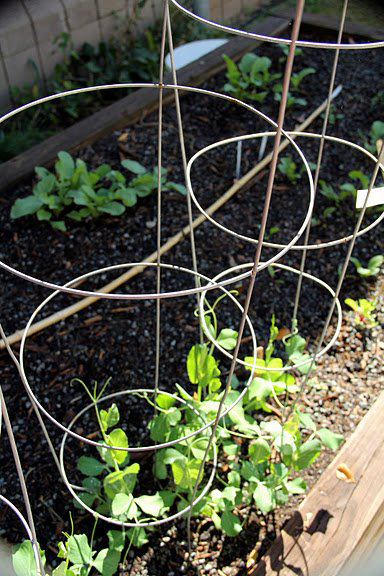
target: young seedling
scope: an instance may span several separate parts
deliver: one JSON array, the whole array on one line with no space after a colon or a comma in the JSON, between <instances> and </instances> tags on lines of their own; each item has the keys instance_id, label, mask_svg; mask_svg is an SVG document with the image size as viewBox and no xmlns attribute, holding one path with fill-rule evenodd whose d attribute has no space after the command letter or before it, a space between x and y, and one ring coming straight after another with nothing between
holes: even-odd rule
<instances>
[{"instance_id":1,"label":"young seedling","mask_svg":"<svg viewBox=\"0 0 384 576\"><path fill-rule=\"evenodd\" d=\"M384 255L376 255L371 258L368 262L366 267L362 265L360 261L355 257L351 257L350 260L355 267L357 272L360 277L364 278L377 277L379 273L380 268L384 261Z\"/></svg>"},{"instance_id":2,"label":"young seedling","mask_svg":"<svg viewBox=\"0 0 384 576\"><path fill-rule=\"evenodd\" d=\"M281 77L281 73L271 73L270 69L272 62L268 57L260 57L253 53L247 53L242 58L238 66L233 60L226 55L223 56L227 67L227 71L226 76L228 81L224 86L224 90L239 99L243 100L247 99L261 103L265 100L272 82Z\"/></svg>"},{"instance_id":3,"label":"young seedling","mask_svg":"<svg viewBox=\"0 0 384 576\"><path fill-rule=\"evenodd\" d=\"M357 301L350 298L346 298L345 302L355 313L354 322L357 327L364 328L374 328L377 324L375 315L373 313L376 308L376 302L364 299L360 299Z\"/></svg>"}]
</instances>

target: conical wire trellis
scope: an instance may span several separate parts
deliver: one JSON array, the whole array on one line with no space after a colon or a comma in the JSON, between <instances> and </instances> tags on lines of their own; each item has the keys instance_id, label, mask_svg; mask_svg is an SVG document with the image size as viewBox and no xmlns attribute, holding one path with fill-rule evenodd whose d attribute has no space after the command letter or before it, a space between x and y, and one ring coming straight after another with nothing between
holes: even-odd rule
<instances>
[{"instance_id":1,"label":"conical wire trellis","mask_svg":"<svg viewBox=\"0 0 384 576\"><path fill-rule=\"evenodd\" d=\"M379 224L384 217L384 212L363 229L363 221L368 200L380 169L384 144L378 158L357 144L328 134L328 126L340 53L345 50L360 50L384 47L384 42L354 43L343 43L342 38L348 2L344 1L337 40L331 43L300 40L299 33L305 0L297 0L296 12L290 38L275 38L232 28L208 21L193 13L175 0L164 0L164 11L159 82L151 84L127 84L96 86L56 94L30 103L3 116L3 122L32 107L58 99L97 90L149 87L158 92L158 137L157 144L158 166L157 212L155 229L157 252L156 262L129 262L89 272L62 285L26 274L2 261L0 265L9 274L49 289L51 293L33 313L27 325L21 342L20 363L12 356L48 441L49 437L40 415L45 416L64 433L59 458L50 443L50 447L64 483L77 502L96 517L116 525L130 527L142 527L159 525L183 515L188 518L189 536L191 540L190 524L193 508L210 489L217 470L217 449L215 440L219 421L240 402L254 376L257 348L256 336L250 317L251 301L258 288L258 276L261 271L273 267L297 276L297 287L291 325L296 327L304 281L316 282L330 299L329 311L318 341L309 359L303 362L312 366L318 357L327 352L337 339L341 326L341 310L339 295L356 238ZM161 393L184 405L189 402L171 392L161 390L159 386L160 365L167 360L161 345L161 335L164 330L162 304L164 300L174 302L181 297L197 299L202 332L230 363L225 387L214 419L207 421L191 405L202 425L186 436L163 443L131 447L107 446L109 450L133 452L152 452L184 442L201 435L206 439L204 454L188 506L178 512L156 520L149 518L139 521L124 522L95 512L78 497L79 487L71 483L66 471L66 445L69 440L92 447L105 448L105 443L91 440L87 430L80 435L76 430L76 424L94 405L85 406L67 425L61 422L45 408L43 399L38 397L29 381L26 345L36 319L50 301L64 293L71 296L93 297L97 300L110 299L120 301L146 301L155 303L156 317L155 368L151 386L115 391L109 389L108 394L97 400L100 404L113 399L143 394L155 397ZM247 37L269 43L285 44L288 48L277 122L264 114L262 110L222 93L179 85L175 63L170 6L184 16L225 33ZM198 159L204 159L209 152L230 144L237 145L238 151L244 141L254 142L256 147L263 138L273 140L273 149L269 159L269 176L263 202L263 209L258 235L254 237L243 235L223 224L210 212L202 208L194 189L193 168ZM322 164L324 147L335 145L356 149L371 160L373 168L365 203L359 214L354 230L348 232L346 236L326 242L309 243L311 224ZM162 195L161 168L165 163L162 145L163 117L163 99L168 92L173 92L176 115L176 125L180 142L180 154L187 188L186 207L188 214L192 268L188 269L174 264L164 264L161 259L163 234L162 223ZM334 54L321 133L285 130L285 119L288 95L296 47L308 49L328 49ZM207 97L223 100L265 121L267 131L227 138L205 147L188 159L184 137L188 132L188 124L184 121L180 101L180 92L192 93L197 97ZM294 149L303 165L308 184L308 202L304 219L299 228L291 231L291 235L285 244L266 241L266 229L280 151L286 144ZM255 245L254 261L223 270L211 278L200 272L193 221L193 204L210 226L219 227L223 233ZM233 352L229 353L211 333L206 323L205 302L211 291L216 291L225 296L240 316L237 341ZM156 288L146 293L135 293L84 289L78 285L94 277L102 277L111 272L126 272L134 267L153 268L156 273ZM307 252L325 249L340 244L349 244L337 286L333 287L305 271ZM241 393L229 406L226 402L236 366L247 364L238 357L245 328L251 333L254 361L249 366L249 377ZM5 497L0 496L2 502L18 514L33 544L38 571L45 572L39 562L31 509L14 439L14 452L28 513L29 525ZM306 157L297 141L302 138L318 142L318 153L315 173L313 177ZM187 277L188 288L163 291L162 276L164 272ZM280 260L290 249L301 253L300 270L282 264ZM167 43L170 52L172 84L164 84L164 58ZM230 290L241 282L245 285L245 297L242 305ZM329 342L325 342L335 309L337 313L337 322ZM212 445L214 453L213 462L205 478L204 469ZM263 247L276 249L276 255L262 261ZM302 391L308 385L309 370L302 382ZM8 435L12 438L12 429L8 419L6 424ZM2 414L6 415L6 403L2 397ZM292 410L292 405L283 415L286 420ZM285 369L293 370L298 364Z\"/></svg>"}]
</instances>

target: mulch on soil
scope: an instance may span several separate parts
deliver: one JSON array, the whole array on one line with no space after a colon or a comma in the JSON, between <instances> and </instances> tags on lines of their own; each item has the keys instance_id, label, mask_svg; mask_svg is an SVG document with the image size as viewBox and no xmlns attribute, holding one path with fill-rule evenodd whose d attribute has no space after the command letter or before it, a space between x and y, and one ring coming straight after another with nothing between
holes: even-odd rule
<instances>
[{"instance_id":1,"label":"mulch on soil","mask_svg":"<svg viewBox=\"0 0 384 576\"><path fill-rule=\"evenodd\" d=\"M73 377L101 381L112 376L111 391L153 386L155 338L155 302L105 300L27 340L26 365L32 388L49 413L66 424L87 400L81 390L69 384ZM105 217L81 225L69 224L67 233L59 233L31 219L11 222L8 214L15 198L29 194L33 182L25 182L0 201L0 250L2 260L24 272L62 284L81 274L107 265L141 261L156 249L156 197L141 199L137 207L119 219ZM317 423L348 436L383 387L383 282L362 282L350 265L340 298L376 297L379 326L370 331L358 332L347 312L335 347L319 361L315 377L303 401ZM130 564L126 575L186 574L244 575L246 556L258 541L262 553L288 513L299 502L296 498L288 507L264 518L254 510L241 510L246 527L235 541L217 532L208 520L194 521L193 527L196 544L192 566L186 560L187 546L184 520L153 533L147 546L129 553ZM13 366L4 351L0 357L3 387L27 479L42 548L53 550L73 505L58 476L28 400ZM328 133L361 143L378 116L376 96L384 91L383 61L380 50L341 53L337 80L344 88L335 102L334 119ZM224 138L269 129L266 123L247 110L211 96L188 94L182 97L182 111L188 157L208 144ZM172 390L175 381L186 385L185 359L189 348L198 340L198 322L194 315L195 297L163 301L162 308L160 388ZM118 169L121 157L133 158L151 169L156 162L157 116L154 112L134 127L108 136L78 154L93 168L106 161ZM250 315L261 345L267 341L272 313L279 326L290 326L297 277L281 270L272 276L266 269L258 276ZM255 244L233 237L206 222L195 231L199 272L211 277L229 267L254 260ZM268 241L285 244L301 225L309 202L305 174L294 185L278 173L267 227ZM234 144L214 149L192 168L193 187L202 206L206 208L233 183L237 149ZM257 238L267 175L267 170L228 203L214 216L220 223L244 235ZM296 71L312 65L317 73L304 79L300 96L309 100L306 108L295 106L287 112L286 128L293 128L326 98L333 52L307 49L295 61ZM0 297L4 330L9 334L24 326L33 310L50 292L0 272L4 288ZM304 281L299 316L299 332L308 339L309 348L314 350L331 302L324 289ZM321 177L336 190L354 168L369 174L374 165L346 146L326 144ZM329 219L322 216L330 201L319 194L314 215L319 222L312 229L310 242L328 241L351 233L357 218L350 200L339 206ZM306 270L335 287L347 246L342 246L308 252ZM183 181L174 106L164 109L164 162L170 180ZM185 199L172 191L163 195L162 233L164 242L188 223ZM7 439L2 435L0 491L22 509L20 491ZM354 255L366 263L371 256L384 252L382 237L378 226L357 240ZM120 289L127 294L155 291L155 270L148 269ZM192 269L189 240L184 239L162 261ZM193 276L178 272L163 272L163 291L193 287ZM19 526L10 513L1 509L2 533L13 541L22 538ZM258 160L258 140L243 144L242 173L248 172ZM224 302L218 313L220 325L237 328L240 315L229 302ZM133 442L141 443L146 434L145 415L138 418L133 402L130 431ZM306 480L311 486L333 456L325 453L306 474ZM318 142L301 138L297 140L310 161L316 161ZM282 53L277 46L262 46L257 53L270 56L277 71ZM60 294L44 311L43 316L73 302L73 298ZM276 119L278 106L270 94L260 110ZM81 286L100 287L118 273L107 273ZM282 262L297 268L302 252L290 251ZM226 78L222 74L206 83L206 89L221 90ZM61 443L61 432L48 420L47 425L57 448ZM76 529L81 532L88 526L86 516L76 515ZM70 470L74 470L79 451L74 450L67 463ZM235 285L242 301L248 282ZM276 250L263 248L262 257L266 261ZM320 118L310 129L319 132L322 122ZM366 223L378 217L378 212L367 214ZM300 159L291 151L294 161L300 166ZM221 358L221 366L225 369L229 363ZM251 351L244 346L241 355Z\"/></svg>"}]
</instances>

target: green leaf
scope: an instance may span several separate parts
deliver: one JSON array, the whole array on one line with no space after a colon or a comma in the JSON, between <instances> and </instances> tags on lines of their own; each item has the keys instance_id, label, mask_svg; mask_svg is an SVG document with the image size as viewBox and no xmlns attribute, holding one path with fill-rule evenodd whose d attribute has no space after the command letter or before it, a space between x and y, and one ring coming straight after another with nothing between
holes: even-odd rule
<instances>
[{"instance_id":1,"label":"green leaf","mask_svg":"<svg viewBox=\"0 0 384 576\"><path fill-rule=\"evenodd\" d=\"M164 410L168 410L170 408L175 404L176 400L173 398L164 394L158 394L156 398L156 404L161 408Z\"/></svg>"},{"instance_id":2,"label":"green leaf","mask_svg":"<svg viewBox=\"0 0 384 576\"><path fill-rule=\"evenodd\" d=\"M187 195L187 191L185 186L184 185L172 182L167 182L167 189L176 191L182 195L185 196Z\"/></svg>"},{"instance_id":3,"label":"green leaf","mask_svg":"<svg viewBox=\"0 0 384 576\"><path fill-rule=\"evenodd\" d=\"M72 176L75 169L75 164L73 159L71 155L64 151L60 151L58 154L59 161L56 162L55 167L57 173L61 179L66 179L71 180Z\"/></svg>"},{"instance_id":4,"label":"green leaf","mask_svg":"<svg viewBox=\"0 0 384 576\"><path fill-rule=\"evenodd\" d=\"M70 561L74 564L80 564L88 566L92 559L92 551L89 545L87 535L85 534L78 534L68 537L68 557Z\"/></svg>"},{"instance_id":5,"label":"green leaf","mask_svg":"<svg viewBox=\"0 0 384 576\"><path fill-rule=\"evenodd\" d=\"M242 530L242 526L240 521L238 517L231 512L227 510L222 513L221 519L221 528L225 534L231 537L236 537Z\"/></svg>"},{"instance_id":6,"label":"green leaf","mask_svg":"<svg viewBox=\"0 0 384 576\"><path fill-rule=\"evenodd\" d=\"M113 216L119 216L125 212L125 206L119 202L113 201L97 208L99 212L107 213Z\"/></svg>"},{"instance_id":7,"label":"green leaf","mask_svg":"<svg viewBox=\"0 0 384 576\"><path fill-rule=\"evenodd\" d=\"M100 417L103 429L105 431L114 426L118 423L120 418L119 411L117 406L114 402L108 410L109 411L103 410L100 411Z\"/></svg>"},{"instance_id":8,"label":"green leaf","mask_svg":"<svg viewBox=\"0 0 384 576\"><path fill-rule=\"evenodd\" d=\"M255 465L268 460L271 454L271 449L267 441L262 438L259 438L253 443L249 447L248 451L250 458L251 462Z\"/></svg>"},{"instance_id":9,"label":"green leaf","mask_svg":"<svg viewBox=\"0 0 384 576\"><path fill-rule=\"evenodd\" d=\"M219 335L217 339L218 344L224 348L226 350L232 350L236 345L238 333L237 331L228 328L220 331Z\"/></svg>"},{"instance_id":10,"label":"green leaf","mask_svg":"<svg viewBox=\"0 0 384 576\"><path fill-rule=\"evenodd\" d=\"M316 426L312 419L310 415L305 413L299 412L299 417L301 425L308 430L315 432L316 430Z\"/></svg>"},{"instance_id":11,"label":"green leaf","mask_svg":"<svg viewBox=\"0 0 384 576\"><path fill-rule=\"evenodd\" d=\"M50 223L53 229L58 230L64 232L66 231L66 226L64 222L65 221L50 221Z\"/></svg>"},{"instance_id":12,"label":"green leaf","mask_svg":"<svg viewBox=\"0 0 384 576\"><path fill-rule=\"evenodd\" d=\"M303 353L305 349L306 345L306 340L298 334L296 334L286 338L285 343L285 351L288 357L288 358L294 353L298 352Z\"/></svg>"},{"instance_id":13,"label":"green leaf","mask_svg":"<svg viewBox=\"0 0 384 576\"><path fill-rule=\"evenodd\" d=\"M271 489L261 482L258 482L258 485L253 493L253 497L256 505L259 510L264 514L266 514L273 510L274 505L273 502L273 494Z\"/></svg>"},{"instance_id":14,"label":"green leaf","mask_svg":"<svg viewBox=\"0 0 384 576\"><path fill-rule=\"evenodd\" d=\"M33 195L30 195L25 198L16 200L11 209L10 218L15 219L36 213L43 205L42 200Z\"/></svg>"},{"instance_id":15,"label":"green leaf","mask_svg":"<svg viewBox=\"0 0 384 576\"><path fill-rule=\"evenodd\" d=\"M320 441L316 439L312 439L307 441L299 447L295 456L294 461L294 467L298 470L302 470L310 466L317 458L320 454L321 450L321 445Z\"/></svg>"},{"instance_id":16,"label":"green leaf","mask_svg":"<svg viewBox=\"0 0 384 576\"><path fill-rule=\"evenodd\" d=\"M135 499L136 504L139 506L144 513L152 517L156 517L160 516L163 512L165 507L164 502L159 492L155 492L157 493L152 496L148 495L144 495L139 497Z\"/></svg>"},{"instance_id":17,"label":"green leaf","mask_svg":"<svg viewBox=\"0 0 384 576\"><path fill-rule=\"evenodd\" d=\"M217 361L209 354L207 344L196 344L189 351L187 359L187 366L188 376L192 384L199 384L203 386L208 386L211 380L219 376L220 372L217 365Z\"/></svg>"},{"instance_id":18,"label":"green leaf","mask_svg":"<svg viewBox=\"0 0 384 576\"><path fill-rule=\"evenodd\" d=\"M77 467L84 475L89 476L97 476L102 473L106 466L93 457L81 456L77 463Z\"/></svg>"},{"instance_id":19,"label":"green leaf","mask_svg":"<svg viewBox=\"0 0 384 576\"><path fill-rule=\"evenodd\" d=\"M146 533L144 528L138 528L134 527L136 528L130 528L127 533L127 535L133 546L139 548L145 544L148 543L148 538L146 537Z\"/></svg>"},{"instance_id":20,"label":"green leaf","mask_svg":"<svg viewBox=\"0 0 384 576\"><path fill-rule=\"evenodd\" d=\"M376 269L380 267L383 264L384 260L384 256L382 255L376 255L371 258L368 263L368 268L372 269Z\"/></svg>"},{"instance_id":21,"label":"green leaf","mask_svg":"<svg viewBox=\"0 0 384 576\"><path fill-rule=\"evenodd\" d=\"M291 481L287 481L285 482L285 486L289 493L294 494L301 494L306 492L307 486L304 480L300 478L296 478Z\"/></svg>"},{"instance_id":22,"label":"green leaf","mask_svg":"<svg viewBox=\"0 0 384 576\"><path fill-rule=\"evenodd\" d=\"M43 208L41 208L37 211L36 215L38 220L41 221L46 221L51 219L52 215L51 213Z\"/></svg>"},{"instance_id":23,"label":"green leaf","mask_svg":"<svg viewBox=\"0 0 384 576\"><path fill-rule=\"evenodd\" d=\"M146 168L137 162L132 160L126 159L125 159L121 161L122 166L124 167L135 174L139 175L143 175L147 173L147 172Z\"/></svg>"},{"instance_id":24,"label":"green leaf","mask_svg":"<svg viewBox=\"0 0 384 576\"><path fill-rule=\"evenodd\" d=\"M127 458L127 452L122 450L113 450L106 448L98 448L99 452L109 466L114 466L114 459L118 465L122 464ZM122 448L128 448L128 439L126 433L120 428L116 428L107 435L108 441L108 446L114 446Z\"/></svg>"},{"instance_id":25,"label":"green leaf","mask_svg":"<svg viewBox=\"0 0 384 576\"><path fill-rule=\"evenodd\" d=\"M67 570L67 563L68 562L64 561L60 563L60 565L55 568L52 573L52 576L69 576L69 574Z\"/></svg>"},{"instance_id":26,"label":"green leaf","mask_svg":"<svg viewBox=\"0 0 384 576\"><path fill-rule=\"evenodd\" d=\"M123 202L125 206L130 207L134 206L137 202L137 194L135 189L131 187L127 187L129 188L122 188L118 190L117 195Z\"/></svg>"},{"instance_id":27,"label":"green leaf","mask_svg":"<svg viewBox=\"0 0 384 576\"><path fill-rule=\"evenodd\" d=\"M335 433L325 428L323 428L319 430L318 429L317 434L324 445L334 451L338 450L338 448L342 445L344 441L344 437L340 434Z\"/></svg>"},{"instance_id":28,"label":"green leaf","mask_svg":"<svg viewBox=\"0 0 384 576\"><path fill-rule=\"evenodd\" d=\"M140 467L138 463L134 463L127 467L122 470L115 471L110 473L104 478L103 483L104 490L106 494L109 499L113 500L116 494L121 493L125 487L125 493L130 493L134 488Z\"/></svg>"},{"instance_id":29,"label":"green leaf","mask_svg":"<svg viewBox=\"0 0 384 576\"><path fill-rule=\"evenodd\" d=\"M123 514L127 519L133 519L137 517L138 512L137 507L132 494L118 493L113 499L111 507L113 516L118 517Z\"/></svg>"},{"instance_id":30,"label":"green leaf","mask_svg":"<svg viewBox=\"0 0 384 576\"><path fill-rule=\"evenodd\" d=\"M29 540L25 540L20 544L18 544L12 547L12 562L13 568L17 576L36 576L36 564L35 562L32 544ZM43 564L45 559L43 555ZM43 554L40 552L41 556Z\"/></svg>"},{"instance_id":31,"label":"green leaf","mask_svg":"<svg viewBox=\"0 0 384 576\"><path fill-rule=\"evenodd\" d=\"M82 482L82 484L87 490L90 494L98 495L100 493L101 489L101 481L97 478L93 476L90 476L85 478Z\"/></svg>"}]
</instances>

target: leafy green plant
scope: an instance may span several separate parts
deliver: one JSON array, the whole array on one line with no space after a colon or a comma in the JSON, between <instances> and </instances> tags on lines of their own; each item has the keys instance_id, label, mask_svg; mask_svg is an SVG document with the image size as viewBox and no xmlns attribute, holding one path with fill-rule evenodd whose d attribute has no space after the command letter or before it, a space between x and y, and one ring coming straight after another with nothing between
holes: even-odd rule
<instances>
[{"instance_id":1,"label":"leafy green plant","mask_svg":"<svg viewBox=\"0 0 384 576\"><path fill-rule=\"evenodd\" d=\"M90 540L86 534L73 534L73 523L72 525L72 535L64 532L65 542L59 542L57 558L61 561L57 567L48 573L45 567L46 574L52 576L87 576L92 573L104 576L113 576L117 573L118 567L125 545L126 535L124 531L112 530L107 531L108 547L103 549L98 552L93 549L93 533ZM36 576L36 568L31 541L25 541L13 548L12 561L16 576ZM41 554L44 567L45 565L45 555L42 550Z\"/></svg>"},{"instance_id":2,"label":"leafy green plant","mask_svg":"<svg viewBox=\"0 0 384 576\"><path fill-rule=\"evenodd\" d=\"M133 207L139 198L147 196L157 189L158 183L158 171L156 167L151 174L140 163L130 160L122 160L122 166L136 175L128 184L120 171L114 170L107 164L103 164L93 171L89 171L84 161L80 159L74 160L68 152L60 151L55 166L55 174L42 167L36 167L35 171L39 179L38 183L33 189L32 194L24 198L16 200L12 207L10 215L12 219L33 215L40 221L48 221L54 229L65 231L66 227L65 219L79 221L89 218L95 218L103 214L109 214L113 216L119 216L124 213L127 207ZM163 167L161 179L162 190L176 190L181 193L185 192L184 186L171 182L166 182L166 171Z\"/></svg>"},{"instance_id":3,"label":"leafy green plant","mask_svg":"<svg viewBox=\"0 0 384 576\"><path fill-rule=\"evenodd\" d=\"M238 66L231 58L226 55L223 56L227 67L227 71L226 76L228 81L224 86L224 90L237 98L242 100L246 99L262 103L267 96L269 87L272 82L281 77L281 73L271 73L270 69L272 62L268 57L260 57L253 53L247 53L242 58Z\"/></svg>"},{"instance_id":4,"label":"leafy green plant","mask_svg":"<svg viewBox=\"0 0 384 576\"><path fill-rule=\"evenodd\" d=\"M384 255L378 255L371 257L366 266L366 267L362 265L360 261L355 257L351 257L350 260L355 267L358 274L361 278L377 277L379 273L380 268L384 261Z\"/></svg>"},{"instance_id":5,"label":"leafy green plant","mask_svg":"<svg viewBox=\"0 0 384 576\"><path fill-rule=\"evenodd\" d=\"M376 142L379 140L384 138L384 122L378 120L373 122L371 126L367 141L365 141L364 145L367 150L374 154L376 153Z\"/></svg>"},{"instance_id":6,"label":"leafy green plant","mask_svg":"<svg viewBox=\"0 0 384 576\"><path fill-rule=\"evenodd\" d=\"M280 173L287 177L291 182L296 182L301 176L301 172L297 170L297 164L293 161L291 156L286 156L280 158L278 165L278 169Z\"/></svg>"},{"instance_id":7,"label":"leafy green plant","mask_svg":"<svg viewBox=\"0 0 384 576\"><path fill-rule=\"evenodd\" d=\"M299 90L301 84L305 77L306 77L315 73L317 73L315 69L311 67L306 67L308 68L304 68L297 73L293 73L291 77L291 87L292 91L295 91Z\"/></svg>"},{"instance_id":8,"label":"leafy green plant","mask_svg":"<svg viewBox=\"0 0 384 576\"><path fill-rule=\"evenodd\" d=\"M354 321L357 327L372 328L377 325L376 318L373 313L376 308L376 302L365 299L360 299L357 301L350 298L345 299L345 303L355 312Z\"/></svg>"}]
</instances>

